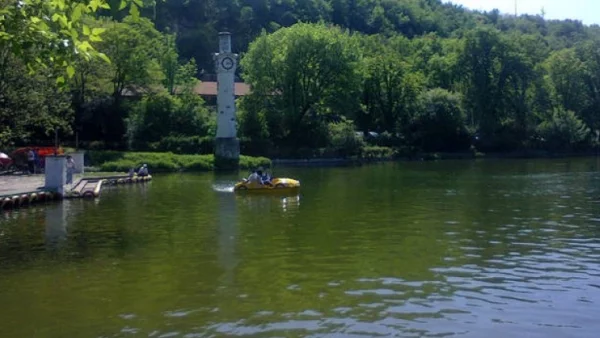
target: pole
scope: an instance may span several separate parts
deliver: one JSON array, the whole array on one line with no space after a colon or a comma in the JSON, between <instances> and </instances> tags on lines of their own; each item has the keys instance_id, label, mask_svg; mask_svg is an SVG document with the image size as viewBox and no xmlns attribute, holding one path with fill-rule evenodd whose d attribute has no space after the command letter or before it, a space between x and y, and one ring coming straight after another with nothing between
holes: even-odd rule
<instances>
[{"instance_id":1,"label":"pole","mask_svg":"<svg viewBox=\"0 0 600 338\"><path fill-rule=\"evenodd\" d=\"M76 138L75 143L75 149L77 152L78 148L78 132L75 133Z\"/></svg>"},{"instance_id":2,"label":"pole","mask_svg":"<svg viewBox=\"0 0 600 338\"><path fill-rule=\"evenodd\" d=\"M58 155L58 128L55 128L55 147L54 154L55 156Z\"/></svg>"}]
</instances>

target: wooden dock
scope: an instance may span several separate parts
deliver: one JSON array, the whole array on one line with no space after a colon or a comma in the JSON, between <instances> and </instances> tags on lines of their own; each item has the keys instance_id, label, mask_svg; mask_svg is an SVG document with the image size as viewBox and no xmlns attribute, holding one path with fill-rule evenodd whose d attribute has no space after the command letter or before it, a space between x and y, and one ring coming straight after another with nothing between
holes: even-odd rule
<instances>
[{"instance_id":1,"label":"wooden dock","mask_svg":"<svg viewBox=\"0 0 600 338\"><path fill-rule=\"evenodd\" d=\"M139 177L139 176L118 175L116 176L92 177L83 177L74 185L70 188L65 190L63 195L54 190L44 188L39 185L43 183L39 176L18 178L13 179L14 182L7 182L9 180L4 180L2 188L0 191L0 210L15 209L35 204L61 200L65 198L95 198L99 197L102 187L108 185L116 185L140 183L144 183L152 180L152 176ZM8 185L12 183L12 187Z\"/></svg>"}]
</instances>

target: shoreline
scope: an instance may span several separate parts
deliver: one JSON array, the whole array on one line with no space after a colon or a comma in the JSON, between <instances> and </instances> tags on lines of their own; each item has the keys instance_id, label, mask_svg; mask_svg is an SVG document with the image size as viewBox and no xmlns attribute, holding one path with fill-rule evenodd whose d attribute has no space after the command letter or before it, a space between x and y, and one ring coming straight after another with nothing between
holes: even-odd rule
<instances>
[{"instance_id":1,"label":"shoreline","mask_svg":"<svg viewBox=\"0 0 600 338\"><path fill-rule=\"evenodd\" d=\"M541 151L518 151L520 152L496 153L475 153L471 152L451 153L422 153L409 156L383 157L361 158L324 157L302 158L279 158L269 159L262 157L263 159L267 159L270 163L270 167L278 166L289 167L324 167L343 166L362 165L376 163L403 162L432 161L457 160L482 160L505 159L549 159L566 158L589 157L600 157L600 151L574 152L556 153ZM200 167L155 168L151 171L155 173L207 172L216 172L215 168L210 166L198 166ZM99 171L108 172L120 172L122 171L103 170L101 166L105 163L95 163L94 165L86 166L86 172L90 173ZM245 166L239 167L238 171L242 171L250 169ZM266 163L262 163L263 166L269 166ZM144 153L145 156L150 153Z\"/></svg>"},{"instance_id":2,"label":"shoreline","mask_svg":"<svg viewBox=\"0 0 600 338\"><path fill-rule=\"evenodd\" d=\"M587 152L576 152L562 153L540 152L522 152L475 154L470 152L460 153L425 153L412 156L405 156L382 158L300 158L296 159L290 158L271 159L272 165L285 166L326 166L349 165L359 165L372 163L395 162L437 161L440 160L469 160L514 159L551 159L570 158L593 157L600 157L600 151L591 151Z\"/></svg>"}]
</instances>

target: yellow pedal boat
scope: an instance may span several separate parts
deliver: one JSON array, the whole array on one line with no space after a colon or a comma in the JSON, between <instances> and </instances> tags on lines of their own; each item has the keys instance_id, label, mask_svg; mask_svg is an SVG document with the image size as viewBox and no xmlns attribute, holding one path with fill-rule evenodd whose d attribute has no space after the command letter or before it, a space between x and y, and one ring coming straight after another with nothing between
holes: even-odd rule
<instances>
[{"instance_id":1,"label":"yellow pedal boat","mask_svg":"<svg viewBox=\"0 0 600 338\"><path fill-rule=\"evenodd\" d=\"M249 182L245 179L234 186L234 191L263 192L279 192L296 190L300 188L300 181L288 178L272 178L270 182L265 184L261 184L256 182Z\"/></svg>"}]
</instances>

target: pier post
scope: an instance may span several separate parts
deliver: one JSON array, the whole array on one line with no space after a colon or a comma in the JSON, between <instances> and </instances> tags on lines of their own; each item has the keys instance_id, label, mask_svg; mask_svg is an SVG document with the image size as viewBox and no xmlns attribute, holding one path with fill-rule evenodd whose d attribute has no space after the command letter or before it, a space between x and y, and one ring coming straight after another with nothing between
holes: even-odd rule
<instances>
[{"instance_id":1,"label":"pier post","mask_svg":"<svg viewBox=\"0 0 600 338\"><path fill-rule=\"evenodd\" d=\"M45 156L45 188L54 190L63 196L64 192L64 188L66 181L66 156L62 155L55 156Z\"/></svg>"},{"instance_id":2,"label":"pier post","mask_svg":"<svg viewBox=\"0 0 600 338\"><path fill-rule=\"evenodd\" d=\"M217 169L224 170L234 170L238 168L239 164L240 148L239 141L237 137L235 97L235 73L237 66L237 61L238 55L233 53L231 47L231 34L227 32L221 32L219 35L219 53L214 54L215 67L217 74L217 85L218 89L217 98L217 132L215 142L215 165Z\"/></svg>"}]
</instances>

